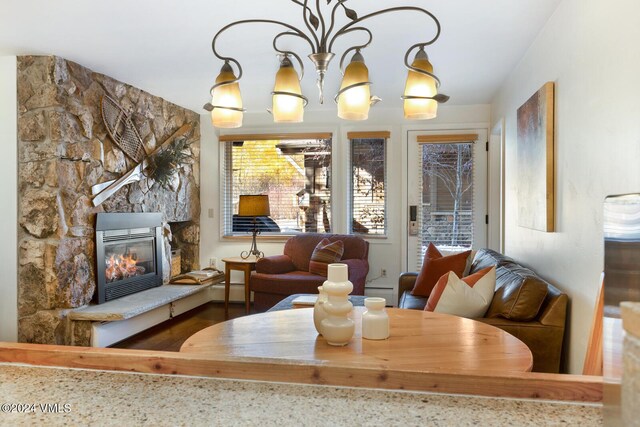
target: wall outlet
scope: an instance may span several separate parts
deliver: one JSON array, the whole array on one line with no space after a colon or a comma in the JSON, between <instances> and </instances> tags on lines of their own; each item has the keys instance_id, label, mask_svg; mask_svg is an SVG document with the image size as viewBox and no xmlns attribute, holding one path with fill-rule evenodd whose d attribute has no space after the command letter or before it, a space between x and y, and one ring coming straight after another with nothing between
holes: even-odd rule
<instances>
[{"instance_id":1,"label":"wall outlet","mask_svg":"<svg viewBox=\"0 0 640 427\"><path fill-rule=\"evenodd\" d=\"M217 268L217 258L215 257L211 257L209 261L209 267L216 268Z\"/></svg>"},{"instance_id":2,"label":"wall outlet","mask_svg":"<svg viewBox=\"0 0 640 427\"><path fill-rule=\"evenodd\" d=\"M380 276L384 278L385 277L387 277L387 270L383 268L380 272Z\"/></svg>"},{"instance_id":3,"label":"wall outlet","mask_svg":"<svg viewBox=\"0 0 640 427\"><path fill-rule=\"evenodd\" d=\"M208 217L210 218L214 218L214 210L213 208L209 208L208 211Z\"/></svg>"}]
</instances>

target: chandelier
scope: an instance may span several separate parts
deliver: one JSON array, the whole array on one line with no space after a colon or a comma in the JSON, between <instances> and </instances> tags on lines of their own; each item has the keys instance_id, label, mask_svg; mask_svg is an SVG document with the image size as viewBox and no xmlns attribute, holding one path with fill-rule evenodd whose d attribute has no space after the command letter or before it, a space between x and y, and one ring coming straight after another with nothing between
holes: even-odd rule
<instances>
[{"instance_id":1,"label":"chandelier","mask_svg":"<svg viewBox=\"0 0 640 427\"><path fill-rule=\"evenodd\" d=\"M279 58L280 67L276 74L272 97L272 106L270 110L276 123L289 123L302 122L308 99L302 94L300 82L304 74L304 62L296 52L279 49L279 40L284 37L297 37L308 43L311 53L307 56L315 66L320 105L324 103L324 83L328 67L335 55L332 51L334 43L340 37L357 32L364 33L368 38L366 43L348 48L342 54L339 65L343 78L339 90L334 99L338 108L338 117L349 120L366 120L371 106L381 99L370 94L369 72L361 52L371 44L374 36L369 29L360 25L363 21L382 14L404 11L411 11L423 14L431 19L436 28L435 36L430 40L412 45L405 53L404 64L408 72L403 96L404 116L408 119L430 119L436 117L438 103L445 103L450 97L438 93L439 81L424 49L439 38L441 28L438 19L430 12L420 7L404 6L384 9L359 17L355 10L346 7L347 0L326 0L326 6L321 7L319 0L309 6L310 0L290 0L301 8L304 29L277 20L265 19L249 19L232 22L218 31L212 41L212 49L215 56L225 62L211 89L212 101L203 107L211 113L213 125L219 128L236 128L241 126L244 112L239 83L243 73L240 63L234 58L219 54L216 43L220 35L230 28L243 24L260 23L274 24L285 29L273 38L272 45ZM338 13L346 15L347 23L338 28L336 22ZM345 59L350 52L354 52L348 65L343 69ZM412 51L416 51L413 61L409 62ZM300 73L295 69L293 60L299 65Z\"/></svg>"}]
</instances>

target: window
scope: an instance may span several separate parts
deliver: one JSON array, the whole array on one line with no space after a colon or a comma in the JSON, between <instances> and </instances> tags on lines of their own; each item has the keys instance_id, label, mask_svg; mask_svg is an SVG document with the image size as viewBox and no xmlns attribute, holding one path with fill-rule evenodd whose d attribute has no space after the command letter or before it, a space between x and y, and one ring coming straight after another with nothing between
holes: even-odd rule
<instances>
[{"instance_id":1,"label":"window","mask_svg":"<svg viewBox=\"0 0 640 427\"><path fill-rule=\"evenodd\" d=\"M429 143L421 146L422 186L422 247L426 248L429 241L445 249L456 249L471 248L473 239L473 143Z\"/></svg>"},{"instance_id":2,"label":"window","mask_svg":"<svg viewBox=\"0 0 640 427\"><path fill-rule=\"evenodd\" d=\"M351 133L349 137L350 141L350 169L351 174L349 194L350 200L349 206L350 230L353 234L376 235L385 235L387 222L386 213L386 144L388 133L375 132L365 134Z\"/></svg>"},{"instance_id":3,"label":"window","mask_svg":"<svg viewBox=\"0 0 640 427\"><path fill-rule=\"evenodd\" d=\"M331 134L314 134L307 137L298 134L296 139L290 139L285 135L273 136L273 139L250 139L246 137L241 140L232 140L232 137L221 137L221 141L225 141L224 153L225 183L223 195L224 223L224 236L244 235L253 229L253 218L237 217L239 195L265 194L269 196L270 216L257 218L258 229L264 234L288 234L300 232L331 232Z\"/></svg>"}]
</instances>

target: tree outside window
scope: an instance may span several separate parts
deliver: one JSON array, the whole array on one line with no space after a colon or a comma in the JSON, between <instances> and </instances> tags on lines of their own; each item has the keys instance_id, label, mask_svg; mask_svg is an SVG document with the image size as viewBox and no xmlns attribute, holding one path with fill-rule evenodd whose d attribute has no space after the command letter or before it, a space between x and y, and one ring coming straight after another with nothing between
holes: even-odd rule
<instances>
[{"instance_id":1,"label":"tree outside window","mask_svg":"<svg viewBox=\"0 0 640 427\"><path fill-rule=\"evenodd\" d=\"M357 234L380 235L386 234L386 163L385 158L386 138L373 138L371 139L351 139L351 171L352 175L350 193L350 205L351 231Z\"/></svg>"},{"instance_id":2,"label":"tree outside window","mask_svg":"<svg viewBox=\"0 0 640 427\"><path fill-rule=\"evenodd\" d=\"M422 223L423 248L431 242L438 246L455 249L472 247L473 228L473 143L457 143L455 144L426 144L422 145L423 199Z\"/></svg>"}]
</instances>

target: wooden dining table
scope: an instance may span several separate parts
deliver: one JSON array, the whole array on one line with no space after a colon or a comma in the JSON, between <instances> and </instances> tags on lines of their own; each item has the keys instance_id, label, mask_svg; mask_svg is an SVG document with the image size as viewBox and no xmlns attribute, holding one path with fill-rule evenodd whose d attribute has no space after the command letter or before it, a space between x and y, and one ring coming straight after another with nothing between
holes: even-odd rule
<instances>
[{"instance_id":1,"label":"wooden dining table","mask_svg":"<svg viewBox=\"0 0 640 427\"><path fill-rule=\"evenodd\" d=\"M206 357L231 357L294 361L304 364L322 364L326 366L355 367L366 367L383 369L477 373L494 373L525 372L531 370L533 363L532 353L523 342L499 328L470 319L425 311L391 308L387 309L390 320L390 337L385 340L368 340L361 337L361 320L365 307L354 307L350 315L356 324L355 333L348 345L341 347L331 346L316 332L313 321L313 308L297 309L262 313L229 320L203 329L186 340L179 351Z\"/></svg>"}]
</instances>

